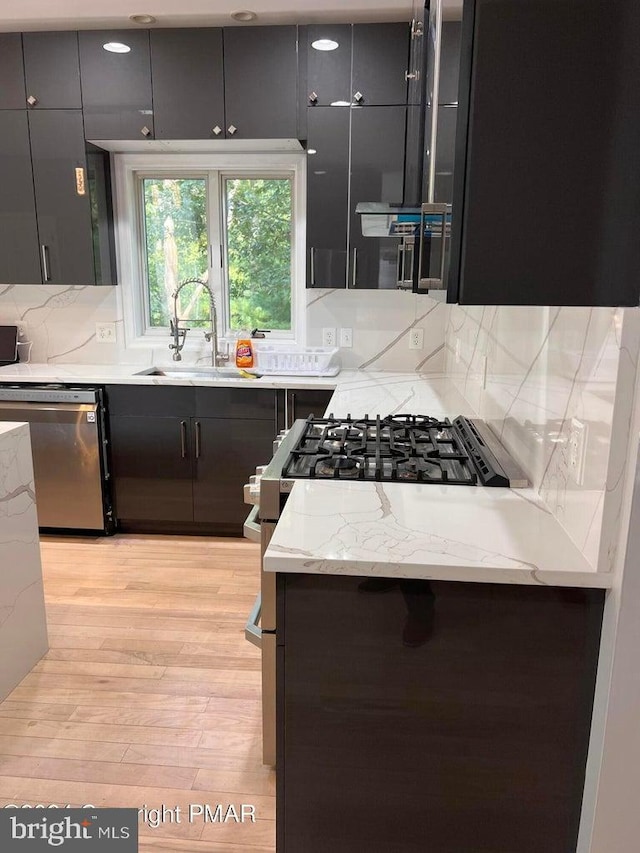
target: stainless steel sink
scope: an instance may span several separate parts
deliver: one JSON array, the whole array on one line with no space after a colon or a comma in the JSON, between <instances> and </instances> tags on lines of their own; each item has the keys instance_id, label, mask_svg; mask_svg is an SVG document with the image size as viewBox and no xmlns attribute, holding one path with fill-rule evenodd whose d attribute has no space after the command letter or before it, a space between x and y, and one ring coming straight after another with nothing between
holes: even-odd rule
<instances>
[{"instance_id":1,"label":"stainless steel sink","mask_svg":"<svg viewBox=\"0 0 640 853\"><path fill-rule=\"evenodd\" d=\"M139 372L135 375L156 376L160 376L175 379L222 379L226 378L241 379L247 378L236 368L225 368L221 367L215 368L210 366L206 367L185 367L149 368Z\"/></svg>"}]
</instances>

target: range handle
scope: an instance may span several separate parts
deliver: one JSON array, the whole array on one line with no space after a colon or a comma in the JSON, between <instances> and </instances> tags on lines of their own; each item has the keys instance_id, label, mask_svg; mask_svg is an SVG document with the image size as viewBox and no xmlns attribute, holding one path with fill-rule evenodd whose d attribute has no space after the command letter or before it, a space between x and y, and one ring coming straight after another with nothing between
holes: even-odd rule
<instances>
[{"instance_id":1,"label":"range handle","mask_svg":"<svg viewBox=\"0 0 640 853\"><path fill-rule=\"evenodd\" d=\"M259 626L262 606L261 595L260 592L256 598L248 617L245 627L245 639L260 649L262 646L262 630Z\"/></svg>"},{"instance_id":2,"label":"range handle","mask_svg":"<svg viewBox=\"0 0 640 853\"><path fill-rule=\"evenodd\" d=\"M261 525L258 519L259 505L255 505L252 509L244 523L243 528L243 534L245 538L257 543L261 543Z\"/></svg>"}]
</instances>

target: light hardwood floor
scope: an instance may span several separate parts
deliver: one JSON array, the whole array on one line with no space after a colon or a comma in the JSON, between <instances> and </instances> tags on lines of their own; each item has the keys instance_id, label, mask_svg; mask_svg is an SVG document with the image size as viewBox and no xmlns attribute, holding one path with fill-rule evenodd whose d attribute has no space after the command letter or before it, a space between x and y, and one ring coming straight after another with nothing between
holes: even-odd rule
<instances>
[{"instance_id":1,"label":"light hardwood floor","mask_svg":"<svg viewBox=\"0 0 640 853\"><path fill-rule=\"evenodd\" d=\"M244 624L259 587L259 547L243 540L187 537L118 536L98 539L43 537L42 551L50 645L48 654L0 706L0 805L31 803L137 807L181 806L184 814L190 804L253 804L256 808L256 823L170 822L154 830L140 822L140 852L271 853L275 848L275 773L260 763L260 652L244 640Z\"/></svg>"}]
</instances>

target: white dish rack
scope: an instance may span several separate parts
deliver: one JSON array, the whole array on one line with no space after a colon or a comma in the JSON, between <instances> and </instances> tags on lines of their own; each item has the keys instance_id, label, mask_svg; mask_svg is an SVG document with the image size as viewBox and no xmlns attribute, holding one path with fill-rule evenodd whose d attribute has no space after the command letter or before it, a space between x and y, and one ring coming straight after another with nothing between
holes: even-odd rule
<instances>
[{"instance_id":1,"label":"white dish rack","mask_svg":"<svg viewBox=\"0 0 640 853\"><path fill-rule=\"evenodd\" d=\"M338 348L320 347L297 348L285 345L262 345L256 348L257 366L257 371L262 374L269 375L277 374L284 375L311 376L335 376L340 370L341 366Z\"/></svg>"}]
</instances>

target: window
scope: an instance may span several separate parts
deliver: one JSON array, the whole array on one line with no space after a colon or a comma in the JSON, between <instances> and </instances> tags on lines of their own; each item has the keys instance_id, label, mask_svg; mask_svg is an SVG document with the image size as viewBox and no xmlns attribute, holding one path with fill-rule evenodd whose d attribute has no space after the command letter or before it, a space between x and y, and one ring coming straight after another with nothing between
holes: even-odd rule
<instances>
[{"instance_id":1,"label":"window","mask_svg":"<svg viewBox=\"0 0 640 853\"><path fill-rule=\"evenodd\" d=\"M122 155L116 159L116 182L119 255L123 288L127 290L125 317L128 340L152 342L166 335L175 312L184 325L192 329L207 329L211 323L209 294L200 281L209 286L215 295L220 337L233 336L238 330L269 329L270 338L293 339L301 333L296 315L304 299L296 298L295 281L304 282L304 246L296 243L297 232L304 231L296 221L302 166L286 154L286 169L274 154L260 159L276 160L270 167L250 155L235 155L235 168L200 168L202 157L182 155L162 158L162 163L141 155ZM184 288L175 296L179 284L191 280Z\"/></svg>"}]
</instances>

